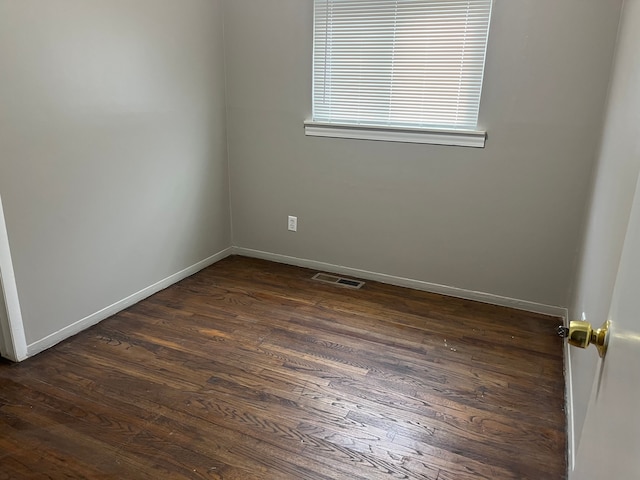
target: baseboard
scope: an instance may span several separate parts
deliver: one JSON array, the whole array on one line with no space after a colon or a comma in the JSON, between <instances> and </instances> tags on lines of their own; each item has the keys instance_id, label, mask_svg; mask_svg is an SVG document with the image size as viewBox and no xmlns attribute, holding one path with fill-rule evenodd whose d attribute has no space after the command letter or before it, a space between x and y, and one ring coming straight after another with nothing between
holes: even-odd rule
<instances>
[{"instance_id":1,"label":"baseboard","mask_svg":"<svg viewBox=\"0 0 640 480\"><path fill-rule=\"evenodd\" d=\"M88 328L136 303L213 264L227 257L232 254L233 249L229 247L199 262L157 282L117 302L73 323L50 335L27 346L27 356L32 356Z\"/></svg>"},{"instance_id":2,"label":"baseboard","mask_svg":"<svg viewBox=\"0 0 640 480\"><path fill-rule=\"evenodd\" d=\"M256 258L323 271L351 276L360 278L429 292L501 306L513 308L525 311L566 318L567 314L566 308L553 306L486 293L469 290L412 279L379 273L343 266L289 256L240 247L233 247L233 254Z\"/></svg>"}]
</instances>

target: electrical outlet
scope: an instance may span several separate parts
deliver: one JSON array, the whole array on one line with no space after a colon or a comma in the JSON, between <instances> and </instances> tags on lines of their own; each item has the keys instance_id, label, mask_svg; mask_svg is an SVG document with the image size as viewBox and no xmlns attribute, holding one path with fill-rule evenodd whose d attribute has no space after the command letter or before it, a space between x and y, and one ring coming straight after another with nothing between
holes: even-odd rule
<instances>
[{"instance_id":1,"label":"electrical outlet","mask_svg":"<svg viewBox=\"0 0 640 480\"><path fill-rule=\"evenodd\" d=\"M297 230L297 217L295 216L288 216L288 230L291 231L296 232Z\"/></svg>"}]
</instances>

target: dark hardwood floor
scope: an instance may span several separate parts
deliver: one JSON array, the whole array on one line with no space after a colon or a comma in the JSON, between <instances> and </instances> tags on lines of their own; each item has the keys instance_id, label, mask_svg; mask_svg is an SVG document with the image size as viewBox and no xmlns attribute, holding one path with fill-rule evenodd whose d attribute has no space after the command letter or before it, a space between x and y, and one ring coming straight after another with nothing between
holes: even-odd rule
<instances>
[{"instance_id":1,"label":"dark hardwood floor","mask_svg":"<svg viewBox=\"0 0 640 480\"><path fill-rule=\"evenodd\" d=\"M0 363L0 479L82 478L95 479L399 479L459 480L484 479L565 479L566 453L562 343L555 333L559 319L370 282L357 291L311 281L311 270L232 256L21 364Z\"/></svg>"}]
</instances>

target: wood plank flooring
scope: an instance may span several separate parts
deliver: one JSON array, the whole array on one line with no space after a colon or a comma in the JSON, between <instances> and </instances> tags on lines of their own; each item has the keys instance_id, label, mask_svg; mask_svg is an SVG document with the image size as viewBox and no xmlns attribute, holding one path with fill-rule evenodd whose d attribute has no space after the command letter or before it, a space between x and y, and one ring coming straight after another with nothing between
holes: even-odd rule
<instances>
[{"instance_id":1,"label":"wood plank flooring","mask_svg":"<svg viewBox=\"0 0 640 480\"><path fill-rule=\"evenodd\" d=\"M18 365L0 361L0 479L295 479L418 479L441 480L566 479L566 447L562 342L554 333L559 319L370 282L357 291L311 281L311 270L240 257L230 257L43 353Z\"/></svg>"}]
</instances>

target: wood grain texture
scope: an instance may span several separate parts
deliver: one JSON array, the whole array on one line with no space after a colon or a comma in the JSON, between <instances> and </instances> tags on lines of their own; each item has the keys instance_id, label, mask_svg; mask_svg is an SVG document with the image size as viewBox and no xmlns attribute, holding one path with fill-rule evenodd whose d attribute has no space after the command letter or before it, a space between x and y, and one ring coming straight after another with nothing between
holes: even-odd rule
<instances>
[{"instance_id":1,"label":"wood grain texture","mask_svg":"<svg viewBox=\"0 0 640 480\"><path fill-rule=\"evenodd\" d=\"M562 342L553 332L560 319L371 282L358 291L311 281L311 270L240 257L230 257L118 314L22 364L0 363L0 479L80 478L95 479L414 479L441 480L566 479L566 447Z\"/></svg>"}]
</instances>

